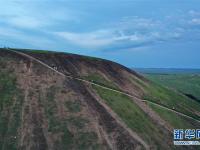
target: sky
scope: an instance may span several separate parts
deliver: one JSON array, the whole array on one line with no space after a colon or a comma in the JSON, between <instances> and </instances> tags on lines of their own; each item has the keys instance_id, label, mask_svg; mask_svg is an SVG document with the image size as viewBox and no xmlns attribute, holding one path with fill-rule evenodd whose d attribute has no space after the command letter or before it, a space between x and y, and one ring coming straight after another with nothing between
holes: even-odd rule
<instances>
[{"instance_id":1,"label":"sky","mask_svg":"<svg viewBox=\"0 0 200 150\"><path fill-rule=\"evenodd\" d=\"M0 0L0 47L26 48L33 49L52 50L99 57L115 61L128 67L147 68L200 68L200 0L98 0L10 0Z\"/></svg>"}]
</instances>

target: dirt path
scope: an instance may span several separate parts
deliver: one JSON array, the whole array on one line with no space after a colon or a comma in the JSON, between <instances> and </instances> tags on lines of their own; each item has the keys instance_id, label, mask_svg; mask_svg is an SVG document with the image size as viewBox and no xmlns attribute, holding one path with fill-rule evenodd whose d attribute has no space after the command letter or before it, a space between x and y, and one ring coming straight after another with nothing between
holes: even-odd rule
<instances>
[{"instance_id":1,"label":"dirt path","mask_svg":"<svg viewBox=\"0 0 200 150\"><path fill-rule=\"evenodd\" d=\"M43 62L42 61L31 56L22 52L17 51L10 49L6 49L8 50L15 53L26 57L37 62L50 69L54 71L60 75L64 77L71 78L69 79L74 79L85 83L97 86L107 90L113 91L130 97L133 98L138 101L146 102L150 103L159 107L170 111L185 117L193 120L199 123L200 123L200 120L198 120L192 117L180 112L167 107L159 104L158 103L147 100L140 99L137 97L127 93L117 90L104 86L100 85L96 83L94 83L90 81L83 79L67 75L66 75L63 73L62 73L48 65Z\"/></svg>"}]
</instances>

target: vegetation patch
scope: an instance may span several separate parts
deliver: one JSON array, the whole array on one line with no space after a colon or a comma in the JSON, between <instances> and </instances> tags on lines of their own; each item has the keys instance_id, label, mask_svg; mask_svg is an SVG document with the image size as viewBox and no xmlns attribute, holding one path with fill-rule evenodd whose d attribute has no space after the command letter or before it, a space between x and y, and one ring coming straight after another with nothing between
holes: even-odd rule
<instances>
[{"instance_id":1,"label":"vegetation patch","mask_svg":"<svg viewBox=\"0 0 200 150\"><path fill-rule=\"evenodd\" d=\"M121 90L111 81L106 80L104 77L96 73L92 74L91 74L87 76L81 77L84 79L100 85L110 88L118 90Z\"/></svg>"},{"instance_id":2,"label":"vegetation patch","mask_svg":"<svg viewBox=\"0 0 200 150\"><path fill-rule=\"evenodd\" d=\"M4 110L2 109L9 106L12 102L12 98L13 96L16 92L16 77L12 74L7 71L4 72L0 71L0 101L1 99L0 104L0 111Z\"/></svg>"},{"instance_id":3,"label":"vegetation patch","mask_svg":"<svg viewBox=\"0 0 200 150\"><path fill-rule=\"evenodd\" d=\"M74 149L87 150L88 148L95 149L99 149L100 147L99 143L98 145L97 143L98 137L96 133L92 132L80 132L78 135L77 140L76 138L77 147Z\"/></svg>"},{"instance_id":4,"label":"vegetation patch","mask_svg":"<svg viewBox=\"0 0 200 150\"><path fill-rule=\"evenodd\" d=\"M45 106L45 112L48 119L49 124L48 129L49 132L54 132L58 130L59 128L59 122L57 117L55 117L55 116L57 109L55 99L56 90L57 91L55 86L51 86L47 91L47 96L46 94L47 100Z\"/></svg>"},{"instance_id":5,"label":"vegetation patch","mask_svg":"<svg viewBox=\"0 0 200 150\"><path fill-rule=\"evenodd\" d=\"M177 114L168 110L164 109L150 103L147 104L157 113L165 120L170 123L173 127L179 129L179 128L182 129L194 128L194 129L199 127L199 124L197 122L190 119L188 119Z\"/></svg>"},{"instance_id":6,"label":"vegetation patch","mask_svg":"<svg viewBox=\"0 0 200 150\"><path fill-rule=\"evenodd\" d=\"M166 85L159 81L160 79L157 80L157 75L158 77L161 76L169 76L167 75L163 75L151 74L153 75L147 74L149 75L145 75L151 80L153 80L147 83L143 83L145 82L141 80L132 80L137 83L144 89L145 93L143 97L143 99L157 103L167 107L171 109L174 109L185 114L200 120L200 116L199 116L193 112L200 112L200 105L198 102L191 99L178 92L172 89L168 88L162 85ZM169 84L174 81L169 80ZM187 80L185 77L185 82L187 82ZM175 75L168 75L171 76L177 76ZM164 81L167 82L168 82L168 80ZM195 87L193 86L194 88L192 89L195 89ZM182 76L184 75L179 75Z\"/></svg>"},{"instance_id":7,"label":"vegetation patch","mask_svg":"<svg viewBox=\"0 0 200 150\"><path fill-rule=\"evenodd\" d=\"M6 63L4 59L6 58L2 59L4 58L2 58L0 56L0 67L1 69L5 69L6 67Z\"/></svg>"},{"instance_id":8,"label":"vegetation patch","mask_svg":"<svg viewBox=\"0 0 200 150\"><path fill-rule=\"evenodd\" d=\"M75 101L66 101L65 104L66 107L70 112L75 113L82 111L81 110L81 103L77 100Z\"/></svg>"},{"instance_id":9,"label":"vegetation patch","mask_svg":"<svg viewBox=\"0 0 200 150\"><path fill-rule=\"evenodd\" d=\"M51 51L41 50L31 50L31 52L38 53L45 53L45 54L50 52Z\"/></svg>"},{"instance_id":10,"label":"vegetation patch","mask_svg":"<svg viewBox=\"0 0 200 150\"><path fill-rule=\"evenodd\" d=\"M69 130L67 124L64 122L60 122L59 127L59 131L61 134L61 139L57 139L54 149L58 150L62 150L71 149L71 147L73 144L73 135Z\"/></svg>"},{"instance_id":11,"label":"vegetation patch","mask_svg":"<svg viewBox=\"0 0 200 150\"><path fill-rule=\"evenodd\" d=\"M88 56L84 56L84 58L85 58L92 61L102 61L103 59L95 57Z\"/></svg>"},{"instance_id":12,"label":"vegetation patch","mask_svg":"<svg viewBox=\"0 0 200 150\"><path fill-rule=\"evenodd\" d=\"M146 77L155 82L159 84L161 84L177 91L179 91L183 93L192 95L198 99L199 101L200 99L200 74L150 74L146 75Z\"/></svg>"},{"instance_id":13,"label":"vegetation patch","mask_svg":"<svg viewBox=\"0 0 200 150\"><path fill-rule=\"evenodd\" d=\"M158 146L161 141L161 139L164 138L162 132L155 126L147 115L135 104L133 102L128 96L118 93L100 88L100 87L93 86L93 87L97 92L100 96L112 109L127 125L130 128L134 131L135 131L140 135L147 141L150 143L152 143L152 141L155 141ZM150 134L151 136L151 137L149 136Z\"/></svg>"},{"instance_id":14,"label":"vegetation patch","mask_svg":"<svg viewBox=\"0 0 200 150\"><path fill-rule=\"evenodd\" d=\"M4 142L7 142L5 140L6 134L8 127L8 119L6 115L1 114L0 117L0 147L1 145L0 149L2 149L4 144Z\"/></svg>"},{"instance_id":15,"label":"vegetation patch","mask_svg":"<svg viewBox=\"0 0 200 150\"><path fill-rule=\"evenodd\" d=\"M49 123L48 131L52 133L54 135L59 135L59 138L56 139L54 149L56 150L77 149L84 150L90 149L94 149L98 148L97 140L98 140L97 136L96 134L92 132L84 131L86 126L89 121L86 119L80 116L76 116L75 113L77 113L81 111L81 105L80 101L77 100L73 101L68 101L65 103L65 107L69 110L70 114L64 118L62 119L56 116L58 110L57 110L55 98L56 98L56 94L58 91L58 87L54 86L51 86L51 87L47 89L46 99L44 104L43 104L45 108L45 113L48 119L48 125ZM72 131L69 129L73 129Z\"/></svg>"},{"instance_id":16,"label":"vegetation patch","mask_svg":"<svg viewBox=\"0 0 200 150\"><path fill-rule=\"evenodd\" d=\"M16 87L16 77L13 72L4 66L5 64L6 64L4 59L2 57L0 60L0 66L3 66L5 67L4 69L0 69L0 149L10 149L14 150L17 149L18 131L19 128L21 123L21 112L24 98L23 96L23 92ZM5 63L2 65L2 61L3 62Z\"/></svg>"},{"instance_id":17,"label":"vegetation patch","mask_svg":"<svg viewBox=\"0 0 200 150\"><path fill-rule=\"evenodd\" d=\"M26 51L34 53L46 54L51 53L51 51L43 50L34 50L31 49L27 50L23 50Z\"/></svg>"},{"instance_id":18,"label":"vegetation patch","mask_svg":"<svg viewBox=\"0 0 200 150\"><path fill-rule=\"evenodd\" d=\"M22 106L24 98L22 94L21 96L19 93L22 93L22 91L18 91L18 94L16 97L17 97L15 103L11 108L12 110L12 114L11 114L7 130L6 140L4 144L4 148L7 149L17 150L18 144L17 146L19 136L18 133L18 129L20 126L22 119L21 121L21 116Z\"/></svg>"},{"instance_id":19,"label":"vegetation patch","mask_svg":"<svg viewBox=\"0 0 200 150\"><path fill-rule=\"evenodd\" d=\"M185 114L195 118L200 120L200 116L194 113L194 111L199 112L200 108L200 104L198 102L194 101L179 93L164 87L154 82L149 82L149 85L144 87L146 94L143 98L144 99L160 104L169 108L174 109Z\"/></svg>"},{"instance_id":20,"label":"vegetation patch","mask_svg":"<svg viewBox=\"0 0 200 150\"><path fill-rule=\"evenodd\" d=\"M65 121L67 122L73 126L74 126L78 129L83 129L88 122L89 121L85 119L79 116L80 117L76 117L74 116L69 118Z\"/></svg>"}]
</instances>

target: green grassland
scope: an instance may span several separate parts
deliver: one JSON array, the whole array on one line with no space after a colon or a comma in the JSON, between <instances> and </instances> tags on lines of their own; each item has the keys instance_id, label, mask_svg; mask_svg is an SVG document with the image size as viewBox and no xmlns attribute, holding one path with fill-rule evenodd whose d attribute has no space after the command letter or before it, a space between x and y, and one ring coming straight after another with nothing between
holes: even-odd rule
<instances>
[{"instance_id":1,"label":"green grassland","mask_svg":"<svg viewBox=\"0 0 200 150\"><path fill-rule=\"evenodd\" d=\"M190 94L197 98L200 102L200 74L147 74L146 77L147 77L151 80L159 84L161 84L177 91L180 91L181 93Z\"/></svg>"},{"instance_id":2,"label":"green grassland","mask_svg":"<svg viewBox=\"0 0 200 150\"><path fill-rule=\"evenodd\" d=\"M135 82L143 88L145 92L144 91L143 99L154 102L158 104L160 104L169 108L174 109L185 114L200 120L200 116L195 113L196 112L200 112L200 103L197 102L177 91L169 88L155 80L151 80L149 77L150 81L148 82L146 82L138 79L137 82L135 79L134 82Z\"/></svg>"},{"instance_id":3,"label":"green grassland","mask_svg":"<svg viewBox=\"0 0 200 150\"><path fill-rule=\"evenodd\" d=\"M200 120L200 116L195 113L200 111L200 105L198 102L194 101L187 97L177 92L164 87L156 83L152 82L150 82L148 86L144 87L146 92L144 99L160 104L169 108L174 109L185 114Z\"/></svg>"},{"instance_id":4,"label":"green grassland","mask_svg":"<svg viewBox=\"0 0 200 150\"><path fill-rule=\"evenodd\" d=\"M193 120L179 115L173 112L162 108L157 106L150 103L148 105L157 113L166 121L173 127L178 129L181 128L179 129L195 128L199 128L199 123Z\"/></svg>"}]
</instances>

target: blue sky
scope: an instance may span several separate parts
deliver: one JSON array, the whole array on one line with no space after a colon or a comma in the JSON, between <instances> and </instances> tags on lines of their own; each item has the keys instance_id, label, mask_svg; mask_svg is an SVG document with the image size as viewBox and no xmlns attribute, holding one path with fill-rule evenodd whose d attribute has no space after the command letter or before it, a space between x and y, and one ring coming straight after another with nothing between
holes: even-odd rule
<instances>
[{"instance_id":1,"label":"blue sky","mask_svg":"<svg viewBox=\"0 0 200 150\"><path fill-rule=\"evenodd\" d=\"M99 1L95 0L9 0L0 0L0 47L6 46L20 48L27 48L51 50L55 50L100 57L116 61L129 67L173 68L200 68L200 1L198 0L103 0Z\"/></svg>"}]
</instances>

